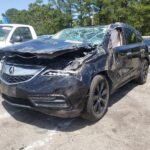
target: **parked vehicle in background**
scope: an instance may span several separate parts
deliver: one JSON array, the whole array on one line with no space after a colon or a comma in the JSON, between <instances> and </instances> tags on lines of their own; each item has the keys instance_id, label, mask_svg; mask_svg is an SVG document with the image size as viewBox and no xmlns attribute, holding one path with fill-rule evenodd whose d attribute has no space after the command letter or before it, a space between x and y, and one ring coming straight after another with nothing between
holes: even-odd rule
<instances>
[{"instance_id":1,"label":"parked vehicle in background","mask_svg":"<svg viewBox=\"0 0 150 150\"><path fill-rule=\"evenodd\" d=\"M2 82L1 89L2 96L5 100L7 102L12 105L22 107L31 108L51 115L63 117L74 117L80 115L88 120L95 121L101 119L107 110L109 102L110 95L122 86L132 80L133 80L143 85L146 81L149 67L148 50L139 32L129 25L121 23L116 23L108 25L93 27L82 27L65 29L50 38L44 38L35 40L11 47L1 49L0 54L1 57L6 56L2 66L1 77Z\"/></svg>"},{"instance_id":2,"label":"parked vehicle in background","mask_svg":"<svg viewBox=\"0 0 150 150\"><path fill-rule=\"evenodd\" d=\"M0 24L0 48L1 48L15 44L17 44L30 40L37 39L37 36L35 31L33 27L28 25L16 24Z\"/></svg>"}]
</instances>

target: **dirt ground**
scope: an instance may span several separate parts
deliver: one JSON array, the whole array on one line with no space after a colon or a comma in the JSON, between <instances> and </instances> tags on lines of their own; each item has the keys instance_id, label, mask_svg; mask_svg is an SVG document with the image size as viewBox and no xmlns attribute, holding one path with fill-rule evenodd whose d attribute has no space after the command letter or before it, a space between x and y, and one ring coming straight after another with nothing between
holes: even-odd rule
<instances>
[{"instance_id":1,"label":"dirt ground","mask_svg":"<svg viewBox=\"0 0 150 150\"><path fill-rule=\"evenodd\" d=\"M70 119L62 119L48 116L40 113L25 109L13 107L3 102L2 97L0 100L1 104L0 105L0 150L150 150L150 72L147 83L143 85L139 85L132 83L130 83L120 89L116 93L112 95L108 112L99 122L95 123L91 123L82 119L78 118Z\"/></svg>"}]
</instances>

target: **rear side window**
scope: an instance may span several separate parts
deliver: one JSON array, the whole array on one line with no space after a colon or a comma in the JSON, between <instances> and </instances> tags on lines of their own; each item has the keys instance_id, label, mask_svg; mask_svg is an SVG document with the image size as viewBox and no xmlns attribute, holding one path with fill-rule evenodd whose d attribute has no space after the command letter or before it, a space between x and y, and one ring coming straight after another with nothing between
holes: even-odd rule
<instances>
[{"instance_id":1,"label":"rear side window","mask_svg":"<svg viewBox=\"0 0 150 150\"><path fill-rule=\"evenodd\" d=\"M143 39L141 33L137 31L136 34L137 38L137 42L143 42Z\"/></svg>"},{"instance_id":2,"label":"rear side window","mask_svg":"<svg viewBox=\"0 0 150 150\"><path fill-rule=\"evenodd\" d=\"M18 27L15 31L13 35L14 36L21 36L23 40L23 41L27 41L32 39L32 35L29 28L27 27Z\"/></svg>"},{"instance_id":3,"label":"rear side window","mask_svg":"<svg viewBox=\"0 0 150 150\"><path fill-rule=\"evenodd\" d=\"M127 28L124 29L125 31L126 44L130 44L137 43L137 39L136 34L134 31L134 30Z\"/></svg>"}]
</instances>

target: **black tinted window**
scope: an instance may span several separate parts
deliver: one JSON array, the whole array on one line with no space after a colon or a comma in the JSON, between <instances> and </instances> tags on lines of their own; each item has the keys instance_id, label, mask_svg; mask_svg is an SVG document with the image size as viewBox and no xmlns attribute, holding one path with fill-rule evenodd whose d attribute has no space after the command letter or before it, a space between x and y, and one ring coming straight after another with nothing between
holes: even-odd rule
<instances>
[{"instance_id":1,"label":"black tinted window","mask_svg":"<svg viewBox=\"0 0 150 150\"><path fill-rule=\"evenodd\" d=\"M138 42L137 41L136 35L134 31L135 30L128 29L130 28L125 28L125 32L126 44L130 44Z\"/></svg>"},{"instance_id":2,"label":"black tinted window","mask_svg":"<svg viewBox=\"0 0 150 150\"><path fill-rule=\"evenodd\" d=\"M142 36L140 32L136 31L137 42L143 42L143 40Z\"/></svg>"},{"instance_id":3,"label":"black tinted window","mask_svg":"<svg viewBox=\"0 0 150 150\"><path fill-rule=\"evenodd\" d=\"M23 40L23 41L27 41L32 39L32 35L29 28L27 27L18 27L15 31L13 35L14 36L21 36Z\"/></svg>"}]
</instances>

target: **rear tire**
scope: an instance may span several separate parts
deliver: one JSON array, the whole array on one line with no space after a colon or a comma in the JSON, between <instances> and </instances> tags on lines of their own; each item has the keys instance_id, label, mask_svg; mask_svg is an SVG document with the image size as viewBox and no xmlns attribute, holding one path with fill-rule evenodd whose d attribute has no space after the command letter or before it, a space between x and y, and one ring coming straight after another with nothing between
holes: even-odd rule
<instances>
[{"instance_id":1,"label":"rear tire","mask_svg":"<svg viewBox=\"0 0 150 150\"><path fill-rule=\"evenodd\" d=\"M148 74L149 64L147 60L145 59L143 60L142 61L141 68L140 75L136 80L135 78L136 83L140 84L144 84L146 82Z\"/></svg>"},{"instance_id":2,"label":"rear tire","mask_svg":"<svg viewBox=\"0 0 150 150\"><path fill-rule=\"evenodd\" d=\"M93 79L90 87L89 96L87 103L85 107L85 109L82 115L83 118L91 121L95 121L94 122L99 120L103 117L106 112L108 107L109 97L109 85L107 80L105 76L103 75L96 75Z\"/></svg>"}]
</instances>

